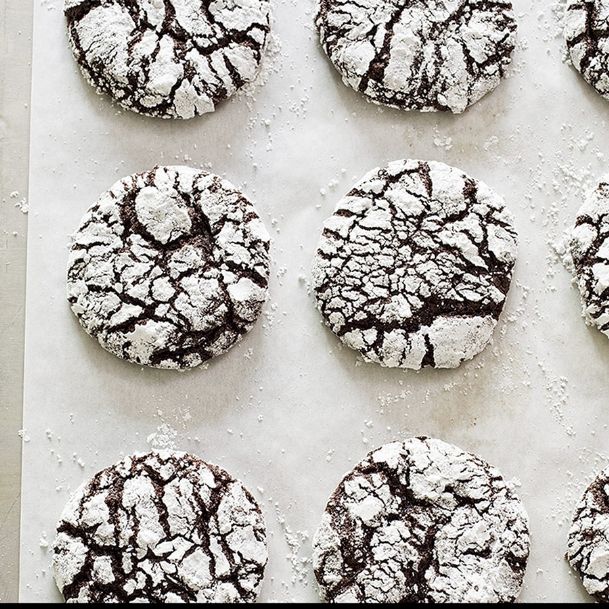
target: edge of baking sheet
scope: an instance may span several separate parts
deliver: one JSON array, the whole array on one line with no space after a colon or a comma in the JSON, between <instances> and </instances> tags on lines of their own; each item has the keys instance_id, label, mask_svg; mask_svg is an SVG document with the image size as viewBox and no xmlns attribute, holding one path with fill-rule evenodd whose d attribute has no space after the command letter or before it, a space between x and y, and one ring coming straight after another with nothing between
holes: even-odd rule
<instances>
[{"instance_id":1,"label":"edge of baking sheet","mask_svg":"<svg viewBox=\"0 0 609 609\"><path fill-rule=\"evenodd\" d=\"M38 69L38 56L35 52L35 43L39 26L39 15L43 7L41 3L33 0L32 27L32 53L30 98L30 120L28 186L30 209L32 209L32 202L35 198L31 189L32 177L35 167L34 159L35 149L32 145L32 126L38 117L35 102L36 73ZM26 288L25 297L24 346L23 391L22 395L23 401L23 413L25 413L28 396L26 379L29 372L28 365L29 343L28 339L29 317L28 312L30 308L29 300L31 292L29 288L31 279L28 271L29 267L32 244L33 239L28 239L26 251ZM20 601L25 583L25 573L22 567L24 552L20 540L18 567L18 597ZM21 486L26 475L27 461L24 456L27 444L24 436L22 443L21 456L22 467L21 472ZM20 520L19 537L21 541L23 529L26 525L23 515L24 506L21 500L20 511ZM28 433L24 428L22 434Z\"/></svg>"}]
</instances>

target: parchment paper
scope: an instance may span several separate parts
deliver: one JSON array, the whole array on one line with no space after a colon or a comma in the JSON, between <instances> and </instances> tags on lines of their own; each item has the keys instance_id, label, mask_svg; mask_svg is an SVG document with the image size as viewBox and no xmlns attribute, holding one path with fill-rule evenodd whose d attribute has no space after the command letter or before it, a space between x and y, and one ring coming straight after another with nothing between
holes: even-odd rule
<instances>
[{"instance_id":1,"label":"parchment paper","mask_svg":"<svg viewBox=\"0 0 609 609\"><path fill-rule=\"evenodd\" d=\"M521 37L510 79L462 116L426 115L381 109L344 86L321 51L311 26L312 0L275 0L275 50L258 86L208 116L186 122L164 122L121 111L86 85L69 52L59 0L37 0L34 39L24 435L21 594L22 601L60 601L49 567L48 543L68 494L86 478L130 452L168 441L221 465L243 480L260 500L269 526L270 560L260 599L314 601L318 597L309 562L312 538L327 499L344 474L370 450L387 441L424 433L476 452L500 468L506 478L517 478L531 519L532 549L522 600L584 601L588 598L564 560L568 523L576 502L593 474L607 463L609 408L607 398L608 340L583 323L578 295L550 248L580 206L582 189L607 170L609 106L565 63L553 2L515 0ZM475 360L454 371L389 371L361 361L324 328L305 284L322 223L355 180L374 167L402 157L440 160L464 169L502 193L516 218L521 238L520 257L511 294L493 345ZM123 176L163 163L205 165L240 186L256 204L273 236L273 280L264 318L240 345L210 365L185 374L141 369L107 354L80 329L64 298L68 238L97 196Z\"/></svg>"}]
</instances>

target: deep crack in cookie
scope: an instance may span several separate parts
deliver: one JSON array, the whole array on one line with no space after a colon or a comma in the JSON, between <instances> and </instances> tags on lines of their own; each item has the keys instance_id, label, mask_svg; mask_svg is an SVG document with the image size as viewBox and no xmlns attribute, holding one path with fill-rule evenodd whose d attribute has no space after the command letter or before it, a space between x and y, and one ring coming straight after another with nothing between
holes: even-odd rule
<instances>
[{"instance_id":1,"label":"deep crack in cookie","mask_svg":"<svg viewBox=\"0 0 609 609\"><path fill-rule=\"evenodd\" d=\"M515 45L517 27L511 2L503 0L318 0L318 11L315 19L323 48L347 85L364 94L374 102L407 110L461 112L498 86L510 62Z\"/></svg>"},{"instance_id":2,"label":"deep crack in cookie","mask_svg":"<svg viewBox=\"0 0 609 609\"><path fill-rule=\"evenodd\" d=\"M68 301L84 329L111 353L134 363L155 367L180 369L194 367L227 351L251 329L260 314L267 295L269 274L269 235L251 203L227 181L215 175L187 167L159 167L120 180L89 209L74 236L70 251L67 284Z\"/></svg>"},{"instance_id":3,"label":"deep crack in cookie","mask_svg":"<svg viewBox=\"0 0 609 609\"><path fill-rule=\"evenodd\" d=\"M153 117L186 119L213 111L218 103L228 98L257 75L270 30L270 0L203 0L196 2L185 0L65 0L64 8L72 51L86 79L101 93L108 94L126 108Z\"/></svg>"},{"instance_id":4,"label":"deep crack in cookie","mask_svg":"<svg viewBox=\"0 0 609 609\"><path fill-rule=\"evenodd\" d=\"M388 444L372 452L346 476L330 498L313 543L314 568L323 599L330 602L373 602L383 603L418 602L513 602L520 592L529 553L528 517L523 505L497 470L478 457L438 440L426 438L413 438L406 441Z\"/></svg>"},{"instance_id":5,"label":"deep crack in cookie","mask_svg":"<svg viewBox=\"0 0 609 609\"><path fill-rule=\"evenodd\" d=\"M130 456L98 473L75 492L61 515L52 549L55 581L67 602L252 602L256 599L267 561L266 528L260 509L248 490L224 470L185 453L170 450Z\"/></svg>"},{"instance_id":6,"label":"deep crack in cookie","mask_svg":"<svg viewBox=\"0 0 609 609\"><path fill-rule=\"evenodd\" d=\"M334 214L326 221L313 266L313 287L319 309L328 326L350 347L361 352L365 359L385 366L418 369L422 367L453 368L481 352L491 339L509 289L517 248L517 236L502 199L487 186L442 163L406 160L392 162L388 167L371 171L340 201Z\"/></svg>"}]
</instances>

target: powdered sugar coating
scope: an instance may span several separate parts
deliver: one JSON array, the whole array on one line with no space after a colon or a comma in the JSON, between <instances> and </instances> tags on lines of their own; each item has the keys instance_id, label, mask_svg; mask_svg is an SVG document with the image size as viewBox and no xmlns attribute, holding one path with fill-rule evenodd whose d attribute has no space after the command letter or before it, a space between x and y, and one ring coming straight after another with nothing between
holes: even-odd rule
<instances>
[{"instance_id":1,"label":"powdered sugar coating","mask_svg":"<svg viewBox=\"0 0 609 609\"><path fill-rule=\"evenodd\" d=\"M572 63L588 83L594 87L599 94L609 100L609 74L607 67L609 60L609 0L567 0L565 16L564 34Z\"/></svg>"},{"instance_id":2,"label":"powdered sugar coating","mask_svg":"<svg viewBox=\"0 0 609 609\"><path fill-rule=\"evenodd\" d=\"M600 602L609 603L609 534L608 530L609 518L609 469L602 471L588 488L577 506L569 533L567 557L571 565L580 576L586 590Z\"/></svg>"},{"instance_id":3,"label":"powdered sugar coating","mask_svg":"<svg viewBox=\"0 0 609 609\"><path fill-rule=\"evenodd\" d=\"M270 4L269 0L143 0L64 0L70 42L74 55L88 81L101 93L109 94L126 108L153 117L186 119L213 111L217 103L229 97L256 76L270 30Z\"/></svg>"},{"instance_id":4,"label":"powdered sugar coating","mask_svg":"<svg viewBox=\"0 0 609 609\"><path fill-rule=\"evenodd\" d=\"M111 353L135 363L161 368L192 368L229 350L255 324L267 296L269 272L269 235L251 203L227 181L215 175L187 167L159 167L120 180L89 209L73 239L68 264L68 300L83 328Z\"/></svg>"},{"instance_id":5,"label":"powdered sugar coating","mask_svg":"<svg viewBox=\"0 0 609 609\"><path fill-rule=\"evenodd\" d=\"M578 213L574 227L570 235L569 246L575 277L582 299L584 316L588 323L597 327L600 331L609 337L609 176L606 176L588 197Z\"/></svg>"},{"instance_id":6,"label":"powdered sugar coating","mask_svg":"<svg viewBox=\"0 0 609 609\"><path fill-rule=\"evenodd\" d=\"M255 601L267 561L266 529L260 509L247 489L222 469L185 453L170 451L159 451L146 454L135 454L100 472L78 489L65 507L57 527L57 535L52 548L54 577L67 602L250 602Z\"/></svg>"},{"instance_id":7,"label":"powdered sugar coating","mask_svg":"<svg viewBox=\"0 0 609 609\"><path fill-rule=\"evenodd\" d=\"M314 539L314 569L324 600L332 602L513 602L520 592L529 552L528 518L524 507L497 470L478 457L438 440L426 438L414 438L406 441L388 444L372 452L345 477L330 499Z\"/></svg>"},{"instance_id":8,"label":"powdered sugar coating","mask_svg":"<svg viewBox=\"0 0 609 609\"><path fill-rule=\"evenodd\" d=\"M506 298L517 253L517 236L502 199L487 186L442 163L401 159L367 174L338 205L334 214L326 222L313 266L313 285L319 309L328 325L348 346L361 352L365 359L385 366L418 369L422 367L454 368L481 352L490 340Z\"/></svg>"},{"instance_id":9,"label":"powdered sugar coating","mask_svg":"<svg viewBox=\"0 0 609 609\"><path fill-rule=\"evenodd\" d=\"M498 86L511 59L514 48L517 28L510 1L497 0L319 0L316 22L324 49L347 85L363 93L375 102L408 110L461 112Z\"/></svg>"}]
</instances>

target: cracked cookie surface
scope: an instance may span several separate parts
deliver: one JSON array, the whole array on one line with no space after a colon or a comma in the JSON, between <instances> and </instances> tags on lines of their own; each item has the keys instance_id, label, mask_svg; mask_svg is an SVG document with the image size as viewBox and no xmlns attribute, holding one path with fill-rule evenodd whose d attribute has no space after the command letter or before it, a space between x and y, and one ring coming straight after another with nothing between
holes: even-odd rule
<instances>
[{"instance_id":1,"label":"cracked cookie surface","mask_svg":"<svg viewBox=\"0 0 609 609\"><path fill-rule=\"evenodd\" d=\"M438 440L427 438L414 438L406 441L388 444L372 452L345 477L330 499L313 542L313 557L315 572L324 600L332 602L513 602L520 592L529 552L528 517L522 504L497 470L478 457Z\"/></svg>"},{"instance_id":2,"label":"cracked cookie surface","mask_svg":"<svg viewBox=\"0 0 609 609\"><path fill-rule=\"evenodd\" d=\"M180 369L194 367L229 350L254 324L260 314L267 295L269 272L269 236L253 205L227 181L215 175L187 167L161 167L120 180L89 209L73 238L69 256L67 284L68 301L84 329L114 355L137 364L161 368Z\"/></svg>"},{"instance_id":3,"label":"cracked cookie surface","mask_svg":"<svg viewBox=\"0 0 609 609\"><path fill-rule=\"evenodd\" d=\"M138 0L65 0L64 9L72 51L85 77L98 91L109 95L125 108L153 117L186 119L213 111L219 102L228 98L257 75L270 30L270 0Z\"/></svg>"},{"instance_id":4,"label":"cracked cookie surface","mask_svg":"<svg viewBox=\"0 0 609 609\"><path fill-rule=\"evenodd\" d=\"M568 0L565 12L565 18L564 34L571 60L574 66L588 83L602 96L609 100L609 72L607 68L609 61L609 0Z\"/></svg>"},{"instance_id":5,"label":"cracked cookie surface","mask_svg":"<svg viewBox=\"0 0 609 609\"><path fill-rule=\"evenodd\" d=\"M266 530L263 517L256 502L244 486L219 467L207 463L189 454L171 451L159 451L146 454L135 454L98 473L75 492L61 515L52 549L55 581L67 602L253 602L256 598L267 561Z\"/></svg>"},{"instance_id":6,"label":"cracked cookie surface","mask_svg":"<svg viewBox=\"0 0 609 609\"><path fill-rule=\"evenodd\" d=\"M517 248L517 237L502 199L487 186L442 163L410 160L392 162L385 168L372 170L340 201L334 214L326 221L313 266L312 283L318 307L328 326L348 346L359 351L365 359L389 367L416 369L423 367L454 368L481 352L491 339L509 289Z\"/></svg>"},{"instance_id":7,"label":"cracked cookie surface","mask_svg":"<svg viewBox=\"0 0 609 609\"><path fill-rule=\"evenodd\" d=\"M582 300L584 317L589 324L597 327L600 331L609 337L609 176L606 176L588 197L578 213L575 226L570 233L569 248L573 263L575 278Z\"/></svg>"},{"instance_id":8,"label":"cracked cookie surface","mask_svg":"<svg viewBox=\"0 0 609 609\"><path fill-rule=\"evenodd\" d=\"M517 26L510 1L498 0L318 0L316 23L324 50L347 85L364 94L374 102L407 110L461 112L497 87L510 63L515 44Z\"/></svg>"},{"instance_id":9,"label":"cracked cookie surface","mask_svg":"<svg viewBox=\"0 0 609 609\"><path fill-rule=\"evenodd\" d=\"M569 533L567 557L571 565L581 578L584 586L589 593L602 603L609 603L609 535L607 531L607 524L609 517L609 469L605 469L586 490L576 509Z\"/></svg>"}]
</instances>

